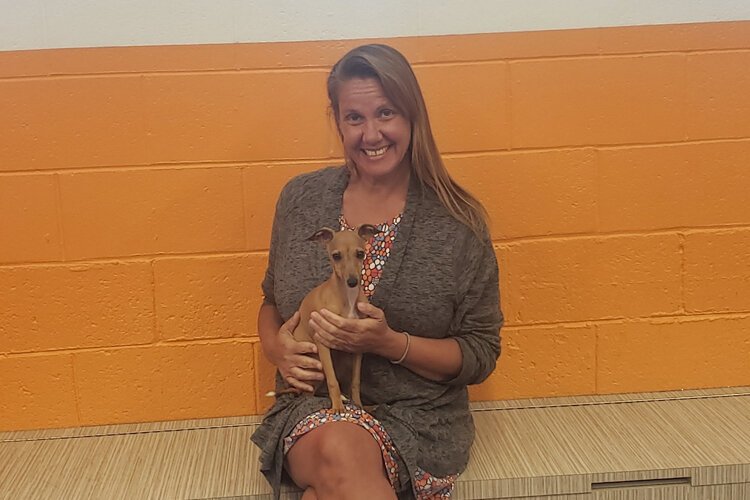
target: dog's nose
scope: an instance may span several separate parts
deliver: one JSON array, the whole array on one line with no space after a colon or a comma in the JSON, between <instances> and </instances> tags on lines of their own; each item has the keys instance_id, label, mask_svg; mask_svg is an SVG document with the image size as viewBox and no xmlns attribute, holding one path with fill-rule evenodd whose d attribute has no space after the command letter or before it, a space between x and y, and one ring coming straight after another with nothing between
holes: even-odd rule
<instances>
[{"instance_id":1,"label":"dog's nose","mask_svg":"<svg viewBox=\"0 0 750 500\"><path fill-rule=\"evenodd\" d=\"M353 277L349 277L347 280L347 285L351 288L353 288L357 286L358 285L358 281L357 279Z\"/></svg>"}]
</instances>

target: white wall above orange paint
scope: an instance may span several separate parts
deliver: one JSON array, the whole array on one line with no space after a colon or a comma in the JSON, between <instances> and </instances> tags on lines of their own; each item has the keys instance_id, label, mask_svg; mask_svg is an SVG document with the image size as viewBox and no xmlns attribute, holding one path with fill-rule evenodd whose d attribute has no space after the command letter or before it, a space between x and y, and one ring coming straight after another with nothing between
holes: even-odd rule
<instances>
[{"instance_id":1,"label":"white wall above orange paint","mask_svg":"<svg viewBox=\"0 0 750 500\"><path fill-rule=\"evenodd\" d=\"M472 0L460 2L453 0L381 0L377 2L360 0L180 0L175 1L131 0L126 2L111 0L0 0L0 51L73 47L84 47L329 40L546 30L622 26L750 20L750 0Z\"/></svg>"}]
</instances>

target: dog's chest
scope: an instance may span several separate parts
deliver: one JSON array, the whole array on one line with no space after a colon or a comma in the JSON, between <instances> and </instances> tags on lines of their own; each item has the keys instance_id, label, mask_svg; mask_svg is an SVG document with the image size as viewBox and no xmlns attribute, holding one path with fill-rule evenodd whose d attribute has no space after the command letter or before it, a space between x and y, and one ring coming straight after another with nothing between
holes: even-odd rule
<instances>
[{"instance_id":1,"label":"dog's chest","mask_svg":"<svg viewBox=\"0 0 750 500\"><path fill-rule=\"evenodd\" d=\"M343 313L342 311L342 316L351 319L355 319L359 317L356 305L359 294L359 288L351 288L347 290L345 303Z\"/></svg>"}]
</instances>

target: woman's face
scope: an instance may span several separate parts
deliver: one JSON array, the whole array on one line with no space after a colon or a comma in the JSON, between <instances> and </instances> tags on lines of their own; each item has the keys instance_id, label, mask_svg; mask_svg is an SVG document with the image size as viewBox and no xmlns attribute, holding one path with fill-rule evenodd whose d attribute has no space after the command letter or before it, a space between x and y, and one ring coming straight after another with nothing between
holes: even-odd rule
<instances>
[{"instance_id":1,"label":"woman's face","mask_svg":"<svg viewBox=\"0 0 750 500\"><path fill-rule=\"evenodd\" d=\"M354 78L340 84L338 95L339 101L339 127L346 156L356 164L358 175L381 177L395 172L402 168L409 169L409 159L407 155L411 139L411 126L409 121L390 101L385 95L381 85L377 80L370 78Z\"/></svg>"}]
</instances>

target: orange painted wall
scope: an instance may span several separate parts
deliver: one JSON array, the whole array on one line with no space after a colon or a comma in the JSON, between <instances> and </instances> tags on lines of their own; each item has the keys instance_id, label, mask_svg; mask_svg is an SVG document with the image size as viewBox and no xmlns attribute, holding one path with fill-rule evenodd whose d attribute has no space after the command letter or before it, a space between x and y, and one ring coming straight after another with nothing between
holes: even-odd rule
<instances>
[{"instance_id":1,"label":"orange painted wall","mask_svg":"<svg viewBox=\"0 0 750 500\"><path fill-rule=\"evenodd\" d=\"M327 68L356 41L197 46L107 48L0 52L0 430L75 426L262 413L272 372L260 353L255 324L274 202L280 187L294 174L338 161L339 148L326 114L324 84ZM391 39L413 62L424 88L438 142L453 173L488 205L501 270L502 301L507 318L500 367L486 383L471 390L475 400L750 385L750 22Z\"/></svg>"}]
</instances>

